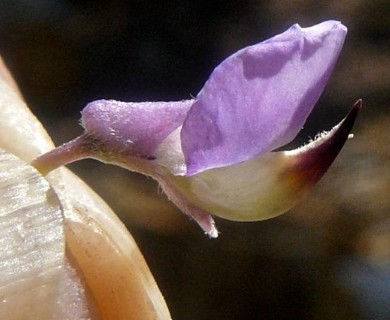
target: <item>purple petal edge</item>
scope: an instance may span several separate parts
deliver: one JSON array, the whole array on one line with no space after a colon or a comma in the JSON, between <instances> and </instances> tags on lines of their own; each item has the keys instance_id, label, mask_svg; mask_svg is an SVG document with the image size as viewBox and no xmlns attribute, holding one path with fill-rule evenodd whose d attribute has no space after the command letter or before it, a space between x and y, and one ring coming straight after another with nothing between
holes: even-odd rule
<instances>
[{"instance_id":1,"label":"purple petal edge","mask_svg":"<svg viewBox=\"0 0 390 320\"><path fill-rule=\"evenodd\" d=\"M296 24L283 33L258 44L243 49L224 60L214 71L197 97L184 122L181 134L182 146L186 162L188 176L208 169L230 165L247 160L273 150L289 142L297 135L320 96L329 78L341 50L347 31L346 27L337 21L327 21L309 28L302 28Z\"/></svg>"}]
</instances>

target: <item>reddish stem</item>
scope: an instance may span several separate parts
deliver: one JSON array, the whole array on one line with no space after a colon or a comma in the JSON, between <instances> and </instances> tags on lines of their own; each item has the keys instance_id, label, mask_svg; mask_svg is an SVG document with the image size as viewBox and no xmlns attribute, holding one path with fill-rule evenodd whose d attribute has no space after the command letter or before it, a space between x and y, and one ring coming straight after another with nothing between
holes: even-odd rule
<instances>
[{"instance_id":1,"label":"reddish stem","mask_svg":"<svg viewBox=\"0 0 390 320\"><path fill-rule=\"evenodd\" d=\"M65 165L79 160L84 159L89 157L89 148L85 147L89 144L90 140L87 135L84 134L69 142L65 143L58 147L40 156L32 161L31 165L35 167L42 175L45 175L53 170Z\"/></svg>"}]
</instances>

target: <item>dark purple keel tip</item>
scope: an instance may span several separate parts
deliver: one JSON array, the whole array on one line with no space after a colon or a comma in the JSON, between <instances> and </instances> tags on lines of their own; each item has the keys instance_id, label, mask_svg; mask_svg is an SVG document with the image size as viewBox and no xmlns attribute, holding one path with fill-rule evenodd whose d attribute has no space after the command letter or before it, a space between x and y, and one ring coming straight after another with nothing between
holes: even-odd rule
<instances>
[{"instance_id":1,"label":"dark purple keel tip","mask_svg":"<svg viewBox=\"0 0 390 320\"><path fill-rule=\"evenodd\" d=\"M358 114L362 106L362 101L360 98L354 105L348 114L335 130L329 137L312 148L304 152L299 156L299 160L297 163L298 169L300 176L304 177L307 182L308 180L313 184L317 183L329 168L343 147L353 127Z\"/></svg>"}]
</instances>

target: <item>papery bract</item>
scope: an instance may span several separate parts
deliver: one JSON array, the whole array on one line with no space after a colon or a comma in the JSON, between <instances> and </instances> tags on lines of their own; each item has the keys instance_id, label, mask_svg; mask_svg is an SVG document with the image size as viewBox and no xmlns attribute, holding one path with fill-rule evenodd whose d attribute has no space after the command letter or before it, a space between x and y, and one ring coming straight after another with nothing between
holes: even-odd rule
<instances>
[{"instance_id":1,"label":"papery bract","mask_svg":"<svg viewBox=\"0 0 390 320\"><path fill-rule=\"evenodd\" d=\"M171 319L169 312L163 297L139 249L131 235L116 215L101 198L76 176L64 168L43 177L27 163L53 148L53 144L43 127L24 102L12 79L4 75L4 67L0 56L0 148L15 156L10 156L11 163L2 159L2 169L0 175L3 179L7 176L13 177L13 182L6 182L2 190L3 200L1 204L3 216L0 257L2 266L0 276L2 284L1 293L0 319L81 319L86 300L91 307L88 319ZM44 208L56 206L56 202L50 192L46 192L48 182L51 190L55 190L60 204L62 218L54 221L50 210L45 212ZM31 283L26 275L34 275L37 290L31 290ZM6 271L7 267L17 276L13 277L14 285L10 281ZM64 228L60 239L55 237L59 230L59 222ZM55 249L48 244L53 241L58 244ZM27 203L31 204L21 210L20 205ZM61 310L65 311L64 318L58 315ZM43 200L43 205L37 202L38 197ZM12 237L25 244L20 245ZM23 168L23 174L17 174ZM57 243L66 239L66 243ZM17 258L11 263L11 257ZM88 293L84 298L84 289ZM5 216L6 211L11 215ZM47 318L41 315L48 314Z\"/></svg>"}]
</instances>

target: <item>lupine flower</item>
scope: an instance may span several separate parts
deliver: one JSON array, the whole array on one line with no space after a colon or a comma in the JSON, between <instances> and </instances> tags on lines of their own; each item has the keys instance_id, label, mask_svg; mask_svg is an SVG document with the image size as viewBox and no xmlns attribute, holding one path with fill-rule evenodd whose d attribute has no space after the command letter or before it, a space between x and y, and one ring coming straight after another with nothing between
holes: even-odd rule
<instances>
[{"instance_id":1,"label":"lupine flower","mask_svg":"<svg viewBox=\"0 0 390 320\"><path fill-rule=\"evenodd\" d=\"M129 103L110 100L99 100L88 104L82 112L82 124L86 131L83 135L37 159L32 163L44 174L61 165L88 157L116 165L151 176L157 180L166 194L175 204L196 221L210 237L218 236L211 214L231 220L249 221L266 219L284 213L304 197L322 176L340 151L349 134L361 104L360 100L344 120L327 134L322 134L318 139L299 149L288 151L273 151L291 141L298 134L325 87L341 50L347 31L346 27L336 21L327 21L309 28L302 28L296 24L283 33L257 44L244 48L226 59L213 72L195 99L175 102L153 102Z\"/></svg>"}]
</instances>

